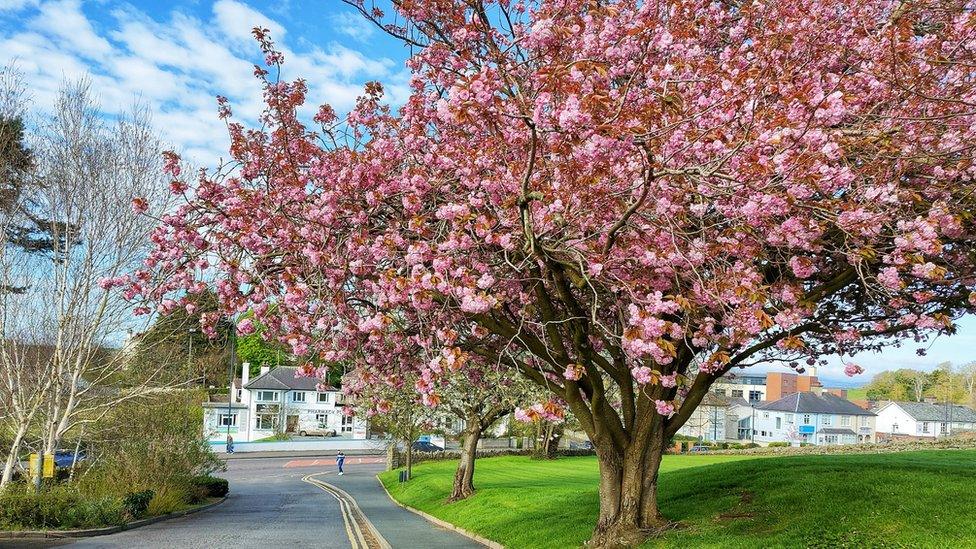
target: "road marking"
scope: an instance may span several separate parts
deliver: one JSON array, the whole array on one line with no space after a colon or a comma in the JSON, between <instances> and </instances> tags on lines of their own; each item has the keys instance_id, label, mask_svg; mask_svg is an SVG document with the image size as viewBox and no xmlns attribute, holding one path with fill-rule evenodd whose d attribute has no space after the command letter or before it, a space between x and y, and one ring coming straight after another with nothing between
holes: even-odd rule
<instances>
[{"instance_id":1,"label":"road marking","mask_svg":"<svg viewBox=\"0 0 976 549\"><path fill-rule=\"evenodd\" d=\"M311 484L330 494L339 502L340 510L344 523L345 529L351 545L352 549L368 549L361 532L357 530L355 535L350 525L349 511L343 499L337 494L329 490L321 483L310 477L313 475L306 475L302 480L307 483Z\"/></svg>"},{"instance_id":2,"label":"road marking","mask_svg":"<svg viewBox=\"0 0 976 549\"><path fill-rule=\"evenodd\" d=\"M308 467L319 467L333 465L335 464L335 460L331 458L323 459L297 459L286 462L283 466L285 468ZM379 456L353 457L347 456L345 460L345 465L356 464L368 464L385 463L387 458Z\"/></svg>"},{"instance_id":3,"label":"road marking","mask_svg":"<svg viewBox=\"0 0 976 549\"><path fill-rule=\"evenodd\" d=\"M355 499L342 489L313 477L327 473L316 473L305 476L302 480L315 486L330 494L339 502L348 535L353 549L370 549L357 520L356 513L365 524L371 536L378 544L378 549L392 549L391 545L383 537L359 507Z\"/></svg>"}]
</instances>

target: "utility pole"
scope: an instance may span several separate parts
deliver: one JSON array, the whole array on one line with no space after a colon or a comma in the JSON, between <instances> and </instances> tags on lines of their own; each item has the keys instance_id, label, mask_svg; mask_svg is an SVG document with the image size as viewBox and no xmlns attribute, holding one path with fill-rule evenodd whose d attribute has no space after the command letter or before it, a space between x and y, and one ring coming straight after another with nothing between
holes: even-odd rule
<instances>
[{"instance_id":1,"label":"utility pole","mask_svg":"<svg viewBox=\"0 0 976 549\"><path fill-rule=\"evenodd\" d=\"M234 400L234 377L236 370L236 322L231 318L230 325L230 336L229 379L228 409L227 428L227 435L229 440L231 434L231 425L233 421L232 405Z\"/></svg>"}]
</instances>

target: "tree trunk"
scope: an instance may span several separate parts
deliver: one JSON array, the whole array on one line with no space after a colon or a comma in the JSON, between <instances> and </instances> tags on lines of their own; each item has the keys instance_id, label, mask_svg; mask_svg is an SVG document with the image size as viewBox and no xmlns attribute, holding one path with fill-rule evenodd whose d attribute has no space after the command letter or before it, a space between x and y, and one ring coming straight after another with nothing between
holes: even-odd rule
<instances>
[{"instance_id":1,"label":"tree trunk","mask_svg":"<svg viewBox=\"0 0 976 549\"><path fill-rule=\"evenodd\" d=\"M448 501L456 501L466 498L474 493L473 477L475 465L477 446L481 436L480 430L476 427L466 431L461 448L461 457L455 474L452 493Z\"/></svg>"},{"instance_id":2,"label":"tree trunk","mask_svg":"<svg viewBox=\"0 0 976 549\"><path fill-rule=\"evenodd\" d=\"M663 530L669 522L658 512L657 489L658 473L664 448L663 435L658 432L644 440L636 440L622 452L616 449L610 441L595 442L600 466L600 514L598 523L588 544L589 547L606 548L636 547L650 536Z\"/></svg>"},{"instance_id":3,"label":"tree trunk","mask_svg":"<svg viewBox=\"0 0 976 549\"><path fill-rule=\"evenodd\" d=\"M11 482L14 468L16 466L18 456L22 442L27 430L27 425L21 424L18 428L10 447L10 451L4 464L4 468L0 477L0 492Z\"/></svg>"}]
</instances>

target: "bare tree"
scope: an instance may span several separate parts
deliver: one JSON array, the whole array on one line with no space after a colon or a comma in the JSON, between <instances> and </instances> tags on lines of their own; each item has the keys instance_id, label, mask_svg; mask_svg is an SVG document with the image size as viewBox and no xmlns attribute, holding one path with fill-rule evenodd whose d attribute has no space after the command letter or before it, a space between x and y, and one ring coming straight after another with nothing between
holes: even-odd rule
<instances>
[{"instance_id":1,"label":"bare tree","mask_svg":"<svg viewBox=\"0 0 976 549\"><path fill-rule=\"evenodd\" d=\"M3 301L3 341L6 390L16 394L18 429L26 422L40 434L33 448L40 452L52 452L71 429L96 421L120 402L170 390L171 378L167 384L159 374L164 363L135 371L128 369L128 353L119 350L123 335L142 326L131 314L129 303L105 282L128 274L141 267L153 220L130 212L133 197L150 197L151 202L165 209L164 185L161 176L161 145L152 131L148 110L137 106L113 123L107 123L94 100L86 80L62 88L51 116L35 126L31 143L33 184L22 198L29 206L18 211L49 236L47 249L36 251L6 244L0 267L11 287L27 288L19 296L7 291ZM23 439L10 448L6 462L15 461ZM29 344L44 350L33 353L16 352ZM10 477L6 467L3 478Z\"/></svg>"}]
</instances>

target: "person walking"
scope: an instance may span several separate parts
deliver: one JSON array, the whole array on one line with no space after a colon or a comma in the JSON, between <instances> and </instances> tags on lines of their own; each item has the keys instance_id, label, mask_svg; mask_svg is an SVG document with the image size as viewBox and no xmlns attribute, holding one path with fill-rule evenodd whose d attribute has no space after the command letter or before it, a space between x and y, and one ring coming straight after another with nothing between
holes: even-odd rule
<instances>
[{"instance_id":1,"label":"person walking","mask_svg":"<svg viewBox=\"0 0 976 549\"><path fill-rule=\"evenodd\" d=\"M345 457L344 453L340 450L337 454L336 458L336 462L338 470L338 476L344 475L343 468Z\"/></svg>"},{"instance_id":2,"label":"person walking","mask_svg":"<svg viewBox=\"0 0 976 549\"><path fill-rule=\"evenodd\" d=\"M232 436L228 435L227 437L226 446L227 453L231 454L234 453L234 441Z\"/></svg>"}]
</instances>

